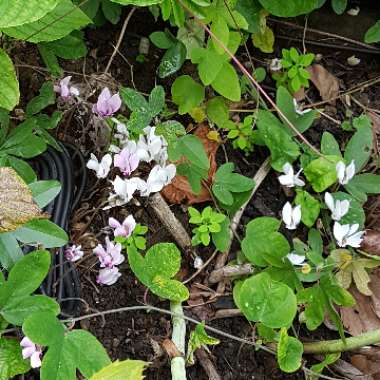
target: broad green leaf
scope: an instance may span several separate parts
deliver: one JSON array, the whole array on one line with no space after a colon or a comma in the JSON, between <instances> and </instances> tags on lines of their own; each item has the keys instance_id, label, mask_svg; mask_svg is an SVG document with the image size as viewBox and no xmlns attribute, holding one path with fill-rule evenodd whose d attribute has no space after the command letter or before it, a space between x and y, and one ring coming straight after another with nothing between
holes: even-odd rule
<instances>
[{"instance_id":1,"label":"broad green leaf","mask_svg":"<svg viewBox=\"0 0 380 380\"><path fill-rule=\"evenodd\" d=\"M226 217L223 222L220 224L221 228L220 232L212 233L212 240L216 248L221 252L226 252L230 245L230 220Z\"/></svg>"},{"instance_id":2,"label":"broad green leaf","mask_svg":"<svg viewBox=\"0 0 380 380\"><path fill-rule=\"evenodd\" d=\"M217 53L213 48L207 47L207 49L199 48L194 48L191 52L191 59L192 63L197 64L199 76L201 80L205 86L210 85L215 79L221 70L225 62L225 58Z\"/></svg>"},{"instance_id":3,"label":"broad green leaf","mask_svg":"<svg viewBox=\"0 0 380 380\"><path fill-rule=\"evenodd\" d=\"M248 223L246 230L246 235L241 244L244 255L249 261L258 266L263 267L270 265L282 268L285 265L284 258L290 251L289 243L281 233L277 232L280 226L280 221L271 217L259 217Z\"/></svg>"},{"instance_id":4,"label":"broad green leaf","mask_svg":"<svg viewBox=\"0 0 380 380\"><path fill-rule=\"evenodd\" d=\"M164 109L165 105L165 92L163 87L161 86L155 86L151 92L149 96L149 113L151 118L153 118L156 116Z\"/></svg>"},{"instance_id":5,"label":"broad green leaf","mask_svg":"<svg viewBox=\"0 0 380 380\"><path fill-rule=\"evenodd\" d=\"M47 218L33 200L31 191L27 185L17 174L12 168L2 167L0 170L0 213L1 217L0 224L0 232L6 232L13 231L24 224L36 218Z\"/></svg>"},{"instance_id":6,"label":"broad green leaf","mask_svg":"<svg viewBox=\"0 0 380 380\"><path fill-rule=\"evenodd\" d=\"M260 50L265 53L272 53L275 39L274 34L271 28L267 26L265 26L265 28L257 32L252 34L252 37L253 45Z\"/></svg>"},{"instance_id":7,"label":"broad green leaf","mask_svg":"<svg viewBox=\"0 0 380 380\"><path fill-rule=\"evenodd\" d=\"M149 363L144 361L138 360L127 360L119 361L117 360L102 369L91 377L90 380L143 380L144 378L143 372Z\"/></svg>"},{"instance_id":8,"label":"broad green leaf","mask_svg":"<svg viewBox=\"0 0 380 380\"><path fill-rule=\"evenodd\" d=\"M380 20L378 20L373 26L368 29L365 35L364 39L366 43L375 43L380 41Z\"/></svg>"},{"instance_id":9,"label":"broad green leaf","mask_svg":"<svg viewBox=\"0 0 380 380\"><path fill-rule=\"evenodd\" d=\"M87 48L85 42L84 43L82 32L75 31L70 34L58 40L44 44L50 50L57 56L64 59L77 59L85 57L87 54Z\"/></svg>"},{"instance_id":10,"label":"broad green leaf","mask_svg":"<svg viewBox=\"0 0 380 380\"><path fill-rule=\"evenodd\" d=\"M297 294L298 302L305 305L304 317L307 328L312 331L319 327L322 323L324 319L325 313L325 307L323 294L321 289L317 286L313 286L306 289L302 290Z\"/></svg>"},{"instance_id":11,"label":"broad green leaf","mask_svg":"<svg viewBox=\"0 0 380 380\"><path fill-rule=\"evenodd\" d=\"M262 8L258 1L246 0L237 0L235 7L235 10L241 14L245 19L247 21L248 25L247 31L251 33L255 33L259 32L260 28L260 12Z\"/></svg>"},{"instance_id":12,"label":"broad green leaf","mask_svg":"<svg viewBox=\"0 0 380 380\"><path fill-rule=\"evenodd\" d=\"M275 16L282 17L294 17L303 14L309 13L315 9L319 7L319 0L294 0L285 2L276 0L259 0L260 4L271 14Z\"/></svg>"},{"instance_id":13,"label":"broad green leaf","mask_svg":"<svg viewBox=\"0 0 380 380\"><path fill-rule=\"evenodd\" d=\"M35 181L36 181L37 177L36 174L33 169L28 162L22 159L16 158L18 157L11 156L7 156L9 166L13 168L17 173L25 182L29 184Z\"/></svg>"},{"instance_id":14,"label":"broad green leaf","mask_svg":"<svg viewBox=\"0 0 380 380\"><path fill-rule=\"evenodd\" d=\"M260 110L258 114L257 124L261 137L271 152L271 164L274 169L281 172L285 163L292 163L300 154L299 146L294 142L286 129L287 127L278 120L273 114L268 111Z\"/></svg>"},{"instance_id":15,"label":"broad green leaf","mask_svg":"<svg viewBox=\"0 0 380 380\"><path fill-rule=\"evenodd\" d=\"M335 13L339 14L338 15L342 14L345 10L347 6L347 0L332 0L332 7Z\"/></svg>"},{"instance_id":16,"label":"broad green leaf","mask_svg":"<svg viewBox=\"0 0 380 380\"><path fill-rule=\"evenodd\" d=\"M294 202L298 205L301 205L301 219L304 224L308 227L312 227L316 221L319 215L320 211L320 204L318 200L306 191L297 191L297 195Z\"/></svg>"},{"instance_id":17,"label":"broad green leaf","mask_svg":"<svg viewBox=\"0 0 380 380\"><path fill-rule=\"evenodd\" d=\"M187 19L185 22L185 26L178 29L177 35L177 39L181 41L186 47L187 51L187 59L191 59L192 51L193 49L202 47L205 39L205 32L201 25L197 23L197 20L193 19Z\"/></svg>"},{"instance_id":18,"label":"broad green leaf","mask_svg":"<svg viewBox=\"0 0 380 380\"><path fill-rule=\"evenodd\" d=\"M53 10L37 21L20 26L1 29L5 34L15 38L35 43L47 41L52 41L60 39L71 33L73 30L77 30L93 22L90 18L69 0L60 0L57 6Z\"/></svg>"},{"instance_id":19,"label":"broad green leaf","mask_svg":"<svg viewBox=\"0 0 380 380\"><path fill-rule=\"evenodd\" d=\"M373 174L369 173L365 173L363 174L359 174L355 175L353 179L345 186L347 190L351 192L351 189L356 189L361 192L368 194L380 194L380 175Z\"/></svg>"},{"instance_id":20,"label":"broad green leaf","mask_svg":"<svg viewBox=\"0 0 380 380\"><path fill-rule=\"evenodd\" d=\"M165 78L173 74L179 70L182 66L186 59L186 46L182 42L178 41L167 50L162 58L161 62L158 69L158 74L160 78Z\"/></svg>"},{"instance_id":21,"label":"broad green leaf","mask_svg":"<svg viewBox=\"0 0 380 380\"><path fill-rule=\"evenodd\" d=\"M28 117L29 117L38 113L50 105L55 104L56 100L53 84L52 82L45 82L41 87L39 91L39 95L30 100L26 107L26 113Z\"/></svg>"},{"instance_id":22,"label":"broad green leaf","mask_svg":"<svg viewBox=\"0 0 380 380\"><path fill-rule=\"evenodd\" d=\"M325 155L331 155L335 156L342 157L340 150L339 144L333 135L329 132L325 131L322 136L321 143L321 153Z\"/></svg>"},{"instance_id":23,"label":"broad green leaf","mask_svg":"<svg viewBox=\"0 0 380 380\"><path fill-rule=\"evenodd\" d=\"M297 339L293 337L288 336L287 329L283 327L280 332L280 336L279 341L277 347L277 359L281 370L285 372L290 373L297 371L301 366L302 362L303 346L302 342Z\"/></svg>"},{"instance_id":24,"label":"broad green leaf","mask_svg":"<svg viewBox=\"0 0 380 380\"><path fill-rule=\"evenodd\" d=\"M18 261L23 257L23 253L16 239L12 233L0 233L0 261L1 265L4 269L8 270Z\"/></svg>"},{"instance_id":25,"label":"broad green leaf","mask_svg":"<svg viewBox=\"0 0 380 380\"><path fill-rule=\"evenodd\" d=\"M322 192L335 183L337 180L336 164L342 159L337 156L327 155L314 160L305 168L304 172L307 179L311 184L314 191L318 192Z\"/></svg>"},{"instance_id":26,"label":"broad green leaf","mask_svg":"<svg viewBox=\"0 0 380 380\"><path fill-rule=\"evenodd\" d=\"M225 124L229 121L229 110L227 105L223 97L214 97L207 102L206 110L208 118L220 128L223 128Z\"/></svg>"},{"instance_id":27,"label":"broad green leaf","mask_svg":"<svg viewBox=\"0 0 380 380\"><path fill-rule=\"evenodd\" d=\"M219 42L220 41L224 46L228 46L229 39L229 35L230 33L229 28L224 18L219 16L214 19L214 20L211 25L211 32L213 33L219 41L216 41L217 40L212 39L212 41L214 48L219 54L223 54L224 53L224 49L219 43Z\"/></svg>"},{"instance_id":28,"label":"broad green leaf","mask_svg":"<svg viewBox=\"0 0 380 380\"><path fill-rule=\"evenodd\" d=\"M285 284L272 280L268 274L264 272L253 276L244 281L238 294L239 298L239 305L243 313L248 320L256 322L261 322L269 327L276 328L287 327L291 325L296 314L297 310L297 302L296 297L292 290Z\"/></svg>"},{"instance_id":29,"label":"broad green leaf","mask_svg":"<svg viewBox=\"0 0 380 380\"><path fill-rule=\"evenodd\" d=\"M174 103L179 106L179 114L183 115L189 112L196 107L204 100L205 96L205 88L200 84L194 81L191 77L187 75L182 75L184 76L177 77L172 86L171 89L172 98Z\"/></svg>"},{"instance_id":30,"label":"broad green leaf","mask_svg":"<svg viewBox=\"0 0 380 380\"><path fill-rule=\"evenodd\" d=\"M6 380L15 378L18 375L24 374L30 370L30 365L28 359L24 360L22 356L22 351L20 343L17 339L10 338L6 338L2 337L0 340L0 380Z\"/></svg>"},{"instance_id":31,"label":"broad green leaf","mask_svg":"<svg viewBox=\"0 0 380 380\"><path fill-rule=\"evenodd\" d=\"M111 0L102 0L102 10L105 17L110 22L115 25L120 21L120 19L122 12L122 6L110 1Z\"/></svg>"},{"instance_id":32,"label":"broad green leaf","mask_svg":"<svg viewBox=\"0 0 380 380\"><path fill-rule=\"evenodd\" d=\"M121 88L120 90L120 94L123 101L131 111L141 112L144 113L148 113L149 109L149 105L144 96L134 89L130 88Z\"/></svg>"},{"instance_id":33,"label":"broad green leaf","mask_svg":"<svg viewBox=\"0 0 380 380\"><path fill-rule=\"evenodd\" d=\"M169 33L162 31L157 31L152 33L151 33L149 37L152 43L157 47L161 49L168 49L175 44L175 40Z\"/></svg>"},{"instance_id":34,"label":"broad green leaf","mask_svg":"<svg viewBox=\"0 0 380 380\"><path fill-rule=\"evenodd\" d=\"M44 220L34 219L23 226L17 229L14 233L15 237L22 242L28 244L37 243L42 245L46 248L60 247L66 244L68 240L68 237L65 231L49 220Z\"/></svg>"},{"instance_id":35,"label":"broad green leaf","mask_svg":"<svg viewBox=\"0 0 380 380\"><path fill-rule=\"evenodd\" d=\"M41 181L35 182L29 185L30 190L31 188L33 198L39 207L42 208L49 204L61 191L61 185L59 181L53 180L43 180Z\"/></svg>"},{"instance_id":36,"label":"broad green leaf","mask_svg":"<svg viewBox=\"0 0 380 380\"><path fill-rule=\"evenodd\" d=\"M141 6L149 6L161 3L164 0L110 0L112 1L119 4L124 5L128 5Z\"/></svg>"},{"instance_id":37,"label":"broad green leaf","mask_svg":"<svg viewBox=\"0 0 380 380\"><path fill-rule=\"evenodd\" d=\"M34 342L39 345L48 346L48 350L44 355L41 368L41 380L76 380L76 369L78 369L85 378L89 378L111 363L106 351L97 339L87 331L83 330L73 330L66 333L63 324L52 314L47 312L33 313L23 324L23 332L27 336Z\"/></svg>"},{"instance_id":38,"label":"broad green leaf","mask_svg":"<svg viewBox=\"0 0 380 380\"><path fill-rule=\"evenodd\" d=\"M1 69L0 88L0 107L10 111L19 103L20 94L19 89L19 85L13 65L12 61L4 50L0 48L0 65ZM4 0L0 1L0 21L2 16L1 5ZM9 9L13 9L13 6L8 3L8 1L4 1L6 2Z\"/></svg>"},{"instance_id":39,"label":"broad green leaf","mask_svg":"<svg viewBox=\"0 0 380 380\"><path fill-rule=\"evenodd\" d=\"M28 23L39 20L43 17L49 12L54 9L58 2L58 0L0 0L0 29L4 28L9 27L22 25Z\"/></svg>"},{"instance_id":40,"label":"broad green leaf","mask_svg":"<svg viewBox=\"0 0 380 380\"><path fill-rule=\"evenodd\" d=\"M170 158L171 156L171 149L176 146L177 141L179 137L186 135L186 129L182 124L177 121L173 120L168 120L156 126L155 135L162 135L165 139L168 144L168 152Z\"/></svg>"},{"instance_id":41,"label":"broad green leaf","mask_svg":"<svg viewBox=\"0 0 380 380\"><path fill-rule=\"evenodd\" d=\"M212 88L226 98L232 101L240 101L241 97L241 90L239 78L234 67L228 62L225 62L213 81L211 83Z\"/></svg>"}]
</instances>

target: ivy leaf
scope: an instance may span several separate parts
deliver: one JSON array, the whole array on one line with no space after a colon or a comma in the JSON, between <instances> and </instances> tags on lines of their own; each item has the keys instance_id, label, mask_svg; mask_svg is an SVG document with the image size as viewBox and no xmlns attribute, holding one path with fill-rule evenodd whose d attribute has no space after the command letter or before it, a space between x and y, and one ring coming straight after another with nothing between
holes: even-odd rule
<instances>
[{"instance_id":1,"label":"ivy leaf","mask_svg":"<svg viewBox=\"0 0 380 380\"><path fill-rule=\"evenodd\" d=\"M0 314L7 322L17 325L21 325L26 318L35 312L44 311L48 311L57 315L59 312L59 305L51 298L41 295L30 296L30 294L36 290L45 278L50 268L51 259L49 251L36 251L24 257L15 264L10 271L6 282L0 288Z\"/></svg>"},{"instance_id":2,"label":"ivy leaf","mask_svg":"<svg viewBox=\"0 0 380 380\"><path fill-rule=\"evenodd\" d=\"M76 369L78 368L81 373L84 377L89 378L104 367L110 364L111 362L105 350L98 340L86 330L74 330L66 332L63 324L56 318L54 314L47 312L37 312L29 316L25 321L23 325L23 332L27 336L35 343L43 346L47 346L48 350L44 356L42 361L41 372L41 380L57 380L61 379L70 380L76 380Z\"/></svg>"},{"instance_id":3,"label":"ivy leaf","mask_svg":"<svg viewBox=\"0 0 380 380\"><path fill-rule=\"evenodd\" d=\"M297 301L293 290L283 283L272 280L268 273L262 272L262 273L252 276L244 281L241 286L236 295L239 307L245 316L249 321L260 322L271 328L278 328L290 326L297 312Z\"/></svg>"},{"instance_id":4,"label":"ivy leaf","mask_svg":"<svg viewBox=\"0 0 380 380\"><path fill-rule=\"evenodd\" d=\"M0 380L5 380L12 379L18 375L24 374L30 370L29 360L24 360L22 356L22 351L20 343L17 339L10 339L1 337L0 340Z\"/></svg>"},{"instance_id":5,"label":"ivy leaf","mask_svg":"<svg viewBox=\"0 0 380 380\"><path fill-rule=\"evenodd\" d=\"M2 71L0 81L0 107L10 111L18 104L20 96L18 79L17 78L13 64L11 60L7 54L3 49L0 49L0 66ZM8 2L0 1L0 19L1 21L2 13L1 9L2 7L2 3L5 3L6 8L13 10L13 5L9 6Z\"/></svg>"},{"instance_id":6,"label":"ivy leaf","mask_svg":"<svg viewBox=\"0 0 380 380\"><path fill-rule=\"evenodd\" d=\"M279 340L277 347L277 359L281 370L285 372L290 373L297 371L301 366L302 363L303 345L298 339L289 336L286 328L281 328Z\"/></svg>"},{"instance_id":7,"label":"ivy leaf","mask_svg":"<svg viewBox=\"0 0 380 380\"><path fill-rule=\"evenodd\" d=\"M181 41L178 41L166 51L162 59L158 69L158 74L161 79L165 78L173 74L179 70L182 66L186 59L187 52L186 47Z\"/></svg>"},{"instance_id":8,"label":"ivy leaf","mask_svg":"<svg viewBox=\"0 0 380 380\"><path fill-rule=\"evenodd\" d=\"M91 377L90 380L143 380L144 378L143 372L149 363L139 360L127 360L119 361L117 360L102 369Z\"/></svg>"},{"instance_id":9,"label":"ivy leaf","mask_svg":"<svg viewBox=\"0 0 380 380\"><path fill-rule=\"evenodd\" d=\"M319 215L320 211L320 202L306 191L299 190L295 199L296 205L301 205L301 219L304 224L308 227L312 227L316 221Z\"/></svg>"},{"instance_id":10,"label":"ivy leaf","mask_svg":"<svg viewBox=\"0 0 380 380\"><path fill-rule=\"evenodd\" d=\"M170 301L181 302L185 300L190 296L188 290L180 281L170 279L176 275L180 268L181 254L177 247L171 243L158 243L150 248L144 257L133 247L128 248L128 259L132 270L138 279L155 294Z\"/></svg>"},{"instance_id":11,"label":"ivy leaf","mask_svg":"<svg viewBox=\"0 0 380 380\"><path fill-rule=\"evenodd\" d=\"M242 250L245 256L249 261L258 266L263 267L270 265L281 268L285 265L283 258L290 252L289 243L281 233L277 232L280 226L281 222L275 218L269 217L259 217L249 222L246 229L246 235L242 242Z\"/></svg>"}]
</instances>

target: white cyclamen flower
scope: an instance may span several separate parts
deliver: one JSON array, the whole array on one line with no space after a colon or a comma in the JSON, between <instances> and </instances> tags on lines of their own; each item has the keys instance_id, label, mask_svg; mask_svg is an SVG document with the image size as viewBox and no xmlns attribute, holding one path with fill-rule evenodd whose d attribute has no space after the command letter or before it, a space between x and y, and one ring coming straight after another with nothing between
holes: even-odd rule
<instances>
[{"instance_id":1,"label":"white cyclamen flower","mask_svg":"<svg viewBox=\"0 0 380 380\"><path fill-rule=\"evenodd\" d=\"M359 224L355 224L351 225L347 224L342 226L339 222L335 222L333 228L333 233L339 247L343 247L350 246L355 248L359 248L363 239L364 231L358 231L359 227Z\"/></svg>"},{"instance_id":2,"label":"white cyclamen flower","mask_svg":"<svg viewBox=\"0 0 380 380\"><path fill-rule=\"evenodd\" d=\"M295 111L297 114L302 116L303 115L311 111L313 110L310 107L309 109L307 108L303 110L302 110L297 101L294 97L293 99L293 102Z\"/></svg>"},{"instance_id":3,"label":"white cyclamen flower","mask_svg":"<svg viewBox=\"0 0 380 380\"><path fill-rule=\"evenodd\" d=\"M282 210L282 218L285 224L287 229L292 230L296 229L299 224L301 220L301 206L299 205L293 208L289 202L287 202L284 206Z\"/></svg>"},{"instance_id":4,"label":"white cyclamen flower","mask_svg":"<svg viewBox=\"0 0 380 380\"><path fill-rule=\"evenodd\" d=\"M341 185L345 185L354 177L356 169L354 160L352 160L350 164L347 167L343 161L339 161L336 165L336 169L337 175L339 182Z\"/></svg>"},{"instance_id":5,"label":"white cyclamen flower","mask_svg":"<svg viewBox=\"0 0 380 380\"><path fill-rule=\"evenodd\" d=\"M167 185L172 181L176 174L176 167L174 164L170 164L165 166L156 165L151 171L145 184L145 188L139 188L141 196L148 196L152 193L159 192Z\"/></svg>"},{"instance_id":6,"label":"white cyclamen flower","mask_svg":"<svg viewBox=\"0 0 380 380\"><path fill-rule=\"evenodd\" d=\"M95 171L98 178L106 178L110 170L112 162L112 157L110 154L106 154L101 160L100 163L97 158L94 154L91 153L91 157L89 161L87 163L87 168Z\"/></svg>"},{"instance_id":7,"label":"white cyclamen flower","mask_svg":"<svg viewBox=\"0 0 380 380\"><path fill-rule=\"evenodd\" d=\"M327 192L326 191L324 201L325 199L325 203L330 210L332 214L331 216L333 220L338 221L345 215L346 215L349 209L350 205L350 201L348 200L335 200L329 192Z\"/></svg>"},{"instance_id":8,"label":"white cyclamen flower","mask_svg":"<svg viewBox=\"0 0 380 380\"><path fill-rule=\"evenodd\" d=\"M111 207L123 205L127 203L132 199L134 194L138 187L137 182L134 178L130 179L123 179L117 175L115 179L112 183L114 189L114 193L110 195L108 199Z\"/></svg>"},{"instance_id":9,"label":"white cyclamen flower","mask_svg":"<svg viewBox=\"0 0 380 380\"><path fill-rule=\"evenodd\" d=\"M299 176L302 170L302 168L295 174L294 175L294 170L291 164L290 163L286 163L283 167L283 171L285 174L278 177L279 182L284 186L289 187L299 186L301 187L305 185L305 182L299 178Z\"/></svg>"},{"instance_id":10,"label":"white cyclamen flower","mask_svg":"<svg viewBox=\"0 0 380 380\"><path fill-rule=\"evenodd\" d=\"M299 255L293 252L291 252L286 256L291 263L292 264L296 266L301 266L305 264L305 259L307 258L303 255Z\"/></svg>"},{"instance_id":11,"label":"white cyclamen flower","mask_svg":"<svg viewBox=\"0 0 380 380\"><path fill-rule=\"evenodd\" d=\"M108 268L104 268L99 270L99 273L96 279L97 283L107 285L112 285L117 282L118 278L122 275L119 271L118 267L114 266L115 267Z\"/></svg>"},{"instance_id":12,"label":"white cyclamen flower","mask_svg":"<svg viewBox=\"0 0 380 380\"><path fill-rule=\"evenodd\" d=\"M156 128L148 126L149 127L144 128L145 136L140 134L139 140L137 144L137 154L141 161L148 162L155 161L161 164L165 163L168 157L167 152L167 143L165 139L161 136L157 136L155 133Z\"/></svg>"}]
</instances>

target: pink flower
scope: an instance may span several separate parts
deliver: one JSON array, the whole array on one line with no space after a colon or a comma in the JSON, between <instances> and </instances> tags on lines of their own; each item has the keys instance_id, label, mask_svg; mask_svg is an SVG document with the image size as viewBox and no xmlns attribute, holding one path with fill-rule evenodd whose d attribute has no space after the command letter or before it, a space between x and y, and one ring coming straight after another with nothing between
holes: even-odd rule
<instances>
[{"instance_id":1,"label":"pink flower","mask_svg":"<svg viewBox=\"0 0 380 380\"><path fill-rule=\"evenodd\" d=\"M77 246L76 245L72 245L72 246L66 248L65 252L65 256L68 261L74 262L82 258L84 254L84 253L81 248L81 245Z\"/></svg>"},{"instance_id":2,"label":"pink flower","mask_svg":"<svg viewBox=\"0 0 380 380\"><path fill-rule=\"evenodd\" d=\"M108 268L102 269L100 270L96 280L99 284L109 285L113 285L118 279L121 275L118 268L116 267L111 267L113 268Z\"/></svg>"},{"instance_id":3,"label":"pink flower","mask_svg":"<svg viewBox=\"0 0 380 380\"><path fill-rule=\"evenodd\" d=\"M64 100L68 100L70 97L75 96L79 96L79 91L76 87L72 86L70 86L71 76L67 76L60 81L59 84L54 86L54 91L60 94L60 95Z\"/></svg>"},{"instance_id":4,"label":"pink flower","mask_svg":"<svg viewBox=\"0 0 380 380\"><path fill-rule=\"evenodd\" d=\"M112 96L110 91L106 86L102 91L98 98L97 103L93 105L93 112L100 117L110 117L120 109L121 105L121 99L118 92Z\"/></svg>"},{"instance_id":5,"label":"pink flower","mask_svg":"<svg viewBox=\"0 0 380 380\"><path fill-rule=\"evenodd\" d=\"M32 342L29 338L25 336L22 340L21 339L20 345L23 349L22 348L22 353L23 359L31 358L30 359L32 369L33 368L37 368L41 367L41 358L42 352L41 348Z\"/></svg>"},{"instance_id":6,"label":"pink flower","mask_svg":"<svg viewBox=\"0 0 380 380\"><path fill-rule=\"evenodd\" d=\"M114 236L121 236L126 238L130 237L136 226L136 222L133 216L129 215L130 216L126 217L122 224L120 222L113 218L109 218L109 226L113 228L114 230Z\"/></svg>"},{"instance_id":7,"label":"pink flower","mask_svg":"<svg viewBox=\"0 0 380 380\"><path fill-rule=\"evenodd\" d=\"M124 255L121 253L122 247L120 243L114 244L110 241L108 237L106 237L106 249L100 244L92 251L98 256L100 263L101 268L111 268L122 263L125 259Z\"/></svg>"},{"instance_id":8,"label":"pink flower","mask_svg":"<svg viewBox=\"0 0 380 380\"><path fill-rule=\"evenodd\" d=\"M124 175L128 176L138 167L139 163L139 158L137 154L132 150L128 147L125 147L122 151L114 156L114 166L119 168Z\"/></svg>"}]
</instances>

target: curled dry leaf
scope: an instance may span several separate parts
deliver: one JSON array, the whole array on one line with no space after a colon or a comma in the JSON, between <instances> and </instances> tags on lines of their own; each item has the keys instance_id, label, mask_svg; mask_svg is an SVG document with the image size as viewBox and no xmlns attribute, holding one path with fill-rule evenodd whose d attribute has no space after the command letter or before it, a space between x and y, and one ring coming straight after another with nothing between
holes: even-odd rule
<instances>
[{"instance_id":1,"label":"curled dry leaf","mask_svg":"<svg viewBox=\"0 0 380 380\"><path fill-rule=\"evenodd\" d=\"M194 194L188 181L185 176L177 175L172 182L172 183L165 187L161 192L163 196L169 203L174 204L186 203L190 205L196 203L200 203L213 200L207 187L211 187L214 175L217 169L216 156L217 149L220 145L218 142L211 140L207 137L210 132L210 128L204 124L200 124L196 129L194 133L202 142L203 144L210 163L210 167L208 175L207 186L203 184L199 194Z\"/></svg>"},{"instance_id":2,"label":"curled dry leaf","mask_svg":"<svg viewBox=\"0 0 380 380\"><path fill-rule=\"evenodd\" d=\"M33 200L31 191L27 185L13 168L3 167L0 170L0 232L7 232L15 230L22 225L33 219L42 218L46 218L49 216L42 211Z\"/></svg>"},{"instance_id":3,"label":"curled dry leaf","mask_svg":"<svg viewBox=\"0 0 380 380\"><path fill-rule=\"evenodd\" d=\"M310 74L310 78L311 82L315 85L324 101L329 101L330 104L335 105L336 103L336 98L339 94L339 80L335 76L325 69L322 65L318 64L314 64L307 69Z\"/></svg>"},{"instance_id":4,"label":"curled dry leaf","mask_svg":"<svg viewBox=\"0 0 380 380\"><path fill-rule=\"evenodd\" d=\"M380 230L374 229L370 229L365 232L364 238L361 244L361 249L369 254L373 255L380 256Z\"/></svg>"}]
</instances>

